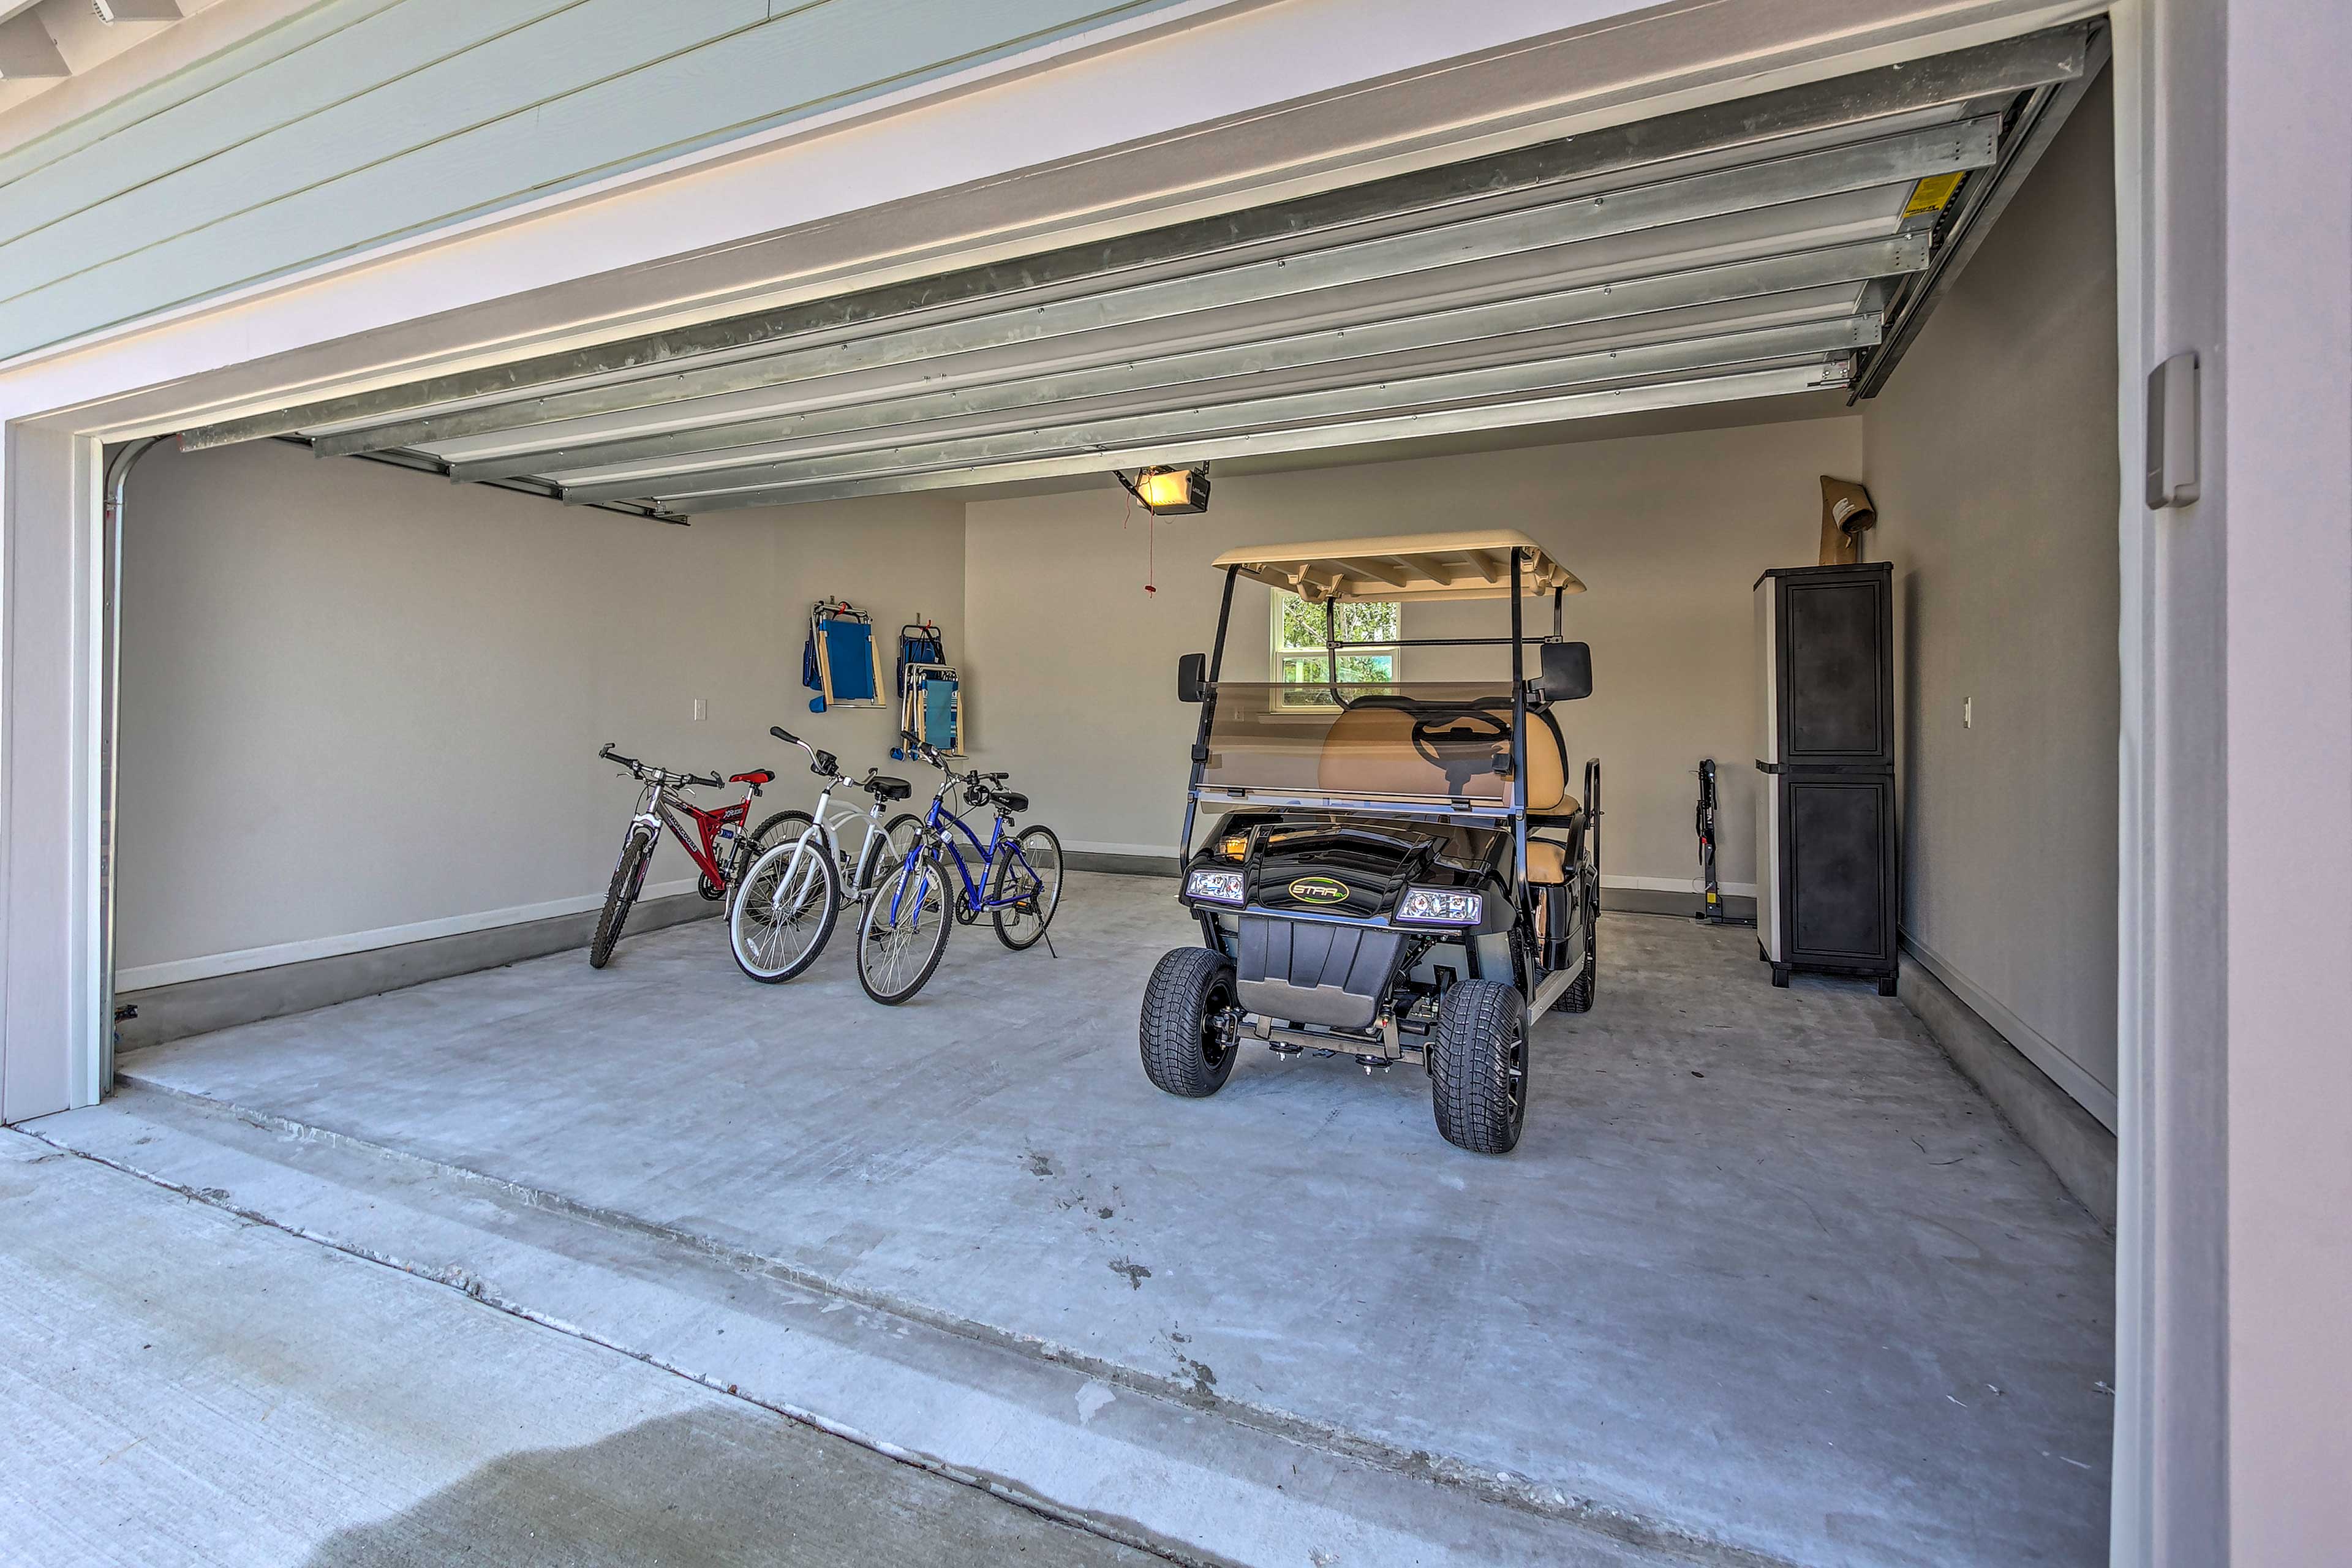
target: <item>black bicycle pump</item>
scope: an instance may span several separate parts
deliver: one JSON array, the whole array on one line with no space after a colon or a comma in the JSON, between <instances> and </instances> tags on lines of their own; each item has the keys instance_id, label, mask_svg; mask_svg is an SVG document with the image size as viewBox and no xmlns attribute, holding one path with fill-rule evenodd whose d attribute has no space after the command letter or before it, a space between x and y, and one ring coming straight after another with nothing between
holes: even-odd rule
<instances>
[{"instance_id":1,"label":"black bicycle pump","mask_svg":"<svg viewBox=\"0 0 2352 1568\"><path fill-rule=\"evenodd\" d=\"M1754 927L1758 921L1753 918L1729 915L1726 910L1717 877L1717 863L1716 821L1718 804L1717 768L1713 759L1704 759L1697 769L1700 784L1696 813L1696 826L1704 893L1703 906L1693 918L1708 924Z\"/></svg>"},{"instance_id":2,"label":"black bicycle pump","mask_svg":"<svg viewBox=\"0 0 2352 1568\"><path fill-rule=\"evenodd\" d=\"M1695 918L1709 923L1720 923L1723 918L1720 889L1717 873L1715 827L1717 801L1716 763L1712 759L1702 759L1697 770L1700 782L1696 811L1696 830L1704 889L1704 903Z\"/></svg>"}]
</instances>

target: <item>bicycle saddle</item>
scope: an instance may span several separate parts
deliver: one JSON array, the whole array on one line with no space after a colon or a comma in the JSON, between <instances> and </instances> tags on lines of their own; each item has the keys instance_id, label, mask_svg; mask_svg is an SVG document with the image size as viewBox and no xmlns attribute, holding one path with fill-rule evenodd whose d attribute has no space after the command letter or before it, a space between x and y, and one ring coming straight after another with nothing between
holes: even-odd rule
<instances>
[{"instance_id":1,"label":"bicycle saddle","mask_svg":"<svg viewBox=\"0 0 2352 1568\"><path fill-rule=\"evenodd\" d=\"M992 799L1006 811L1016 814L1026 812L1029 808L1029 799L1024 794L1007 790L992 791Z\"/></svg>"},{"instance_id":2,"label":"bicycle saddle","mask_svg":"<svg viewBox=\"0 0 2352 1568\"><path fill-rule=\"evenodd\" d=\"M776 775L772 772L762 769L729 776L729 783L745 783L756 785L763 785L773 781Z\"/></svg>"},{"instance_id":3,"label":"bicycle saddle","mask_svg":"<svg viewBox=\"0 0 2352 1568\"><path fill-rule=\"evenodd\" d=\"M896 776L877 774L863 782L862 786L870 792L879 800L892 801L908 799L911 793L911 785L908 781Z\"/></svg>"}]
</instances>

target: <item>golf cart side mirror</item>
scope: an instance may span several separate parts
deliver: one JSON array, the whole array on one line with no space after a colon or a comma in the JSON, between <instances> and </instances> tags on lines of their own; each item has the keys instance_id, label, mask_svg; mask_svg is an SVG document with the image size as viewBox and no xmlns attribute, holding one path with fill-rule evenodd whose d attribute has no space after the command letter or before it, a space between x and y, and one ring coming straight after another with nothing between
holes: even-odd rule
<instances>
[{"instance_id":1,"label":"golf cart side mirror","mask_svg":"<svg viewBox=\"0 0 2352 1568\"><path fill-rule=\"evenodd\" d=\"M1177 692L1179 700L1195 705L1204 700L1207 687L1206 668L1206 655L1198 652L1181 655L1177 675Z\"/></svg>"},{"instance_id":2,"label":"golf cart side mirror","mask_svg":"<svg viewBox=\"0 0 2352 1568\"><path fill-rule=\"evenodd\" d=\"M1580 642L1549 642L1540 645L1541 669L1537 684L1538 695L1547 701L1576 700L1589 697L1593 687L1589 643Z\"/></svg>"}]
</instances>

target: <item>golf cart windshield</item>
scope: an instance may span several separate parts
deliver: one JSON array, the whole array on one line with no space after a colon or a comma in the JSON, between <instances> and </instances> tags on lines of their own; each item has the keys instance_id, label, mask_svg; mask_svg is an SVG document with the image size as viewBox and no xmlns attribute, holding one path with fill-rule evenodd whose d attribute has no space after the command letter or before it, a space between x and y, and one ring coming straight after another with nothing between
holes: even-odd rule
<instances>
[{"instance_id":1,"label":"golf cart windshield","mask_svg":"<svg viewBox=\"0 0 2352 1568\"><path fill-rule=\"evenodd\" d=\"M1200 783L1203 795L1238 791L1246 795L1323 799L1339 805L1388 802L1508 809L1512 799L1511 696L1506 680L1341 685L1336 703L1328 687L1226 682L1216 689ZM1531 712L1528 721L1529 810L1554 810L1563 794L1564 761L1557 733L1547 716Z\"/></svg>"}]
</instances>

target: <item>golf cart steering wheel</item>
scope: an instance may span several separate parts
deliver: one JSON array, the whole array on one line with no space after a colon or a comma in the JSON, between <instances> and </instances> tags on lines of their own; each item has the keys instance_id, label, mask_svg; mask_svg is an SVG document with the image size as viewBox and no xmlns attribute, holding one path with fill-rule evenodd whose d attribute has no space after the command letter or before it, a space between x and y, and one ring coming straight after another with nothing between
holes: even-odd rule
<instances>
[{"instance_id":1,"label":"golf cart steering wheel","mask_svg":"<svg viewBox=\"0 0 2352 1568\"><path fill-rule=\"evenodd\" d=\"M1498 742L1507 746L1511 733L1510 722L1484 709L1471 706L1438 708L1433 704L1415 713L1410 735L1415 752L1425 761L1442 767L1463 760L1460 747ZM1451 756L1440 754L1441 742L1452 750Z\"/></svg>"}]
</instances>

